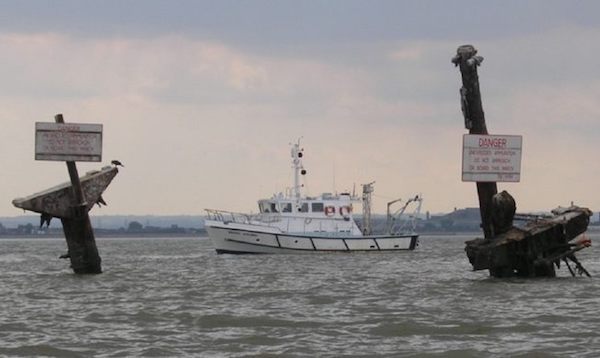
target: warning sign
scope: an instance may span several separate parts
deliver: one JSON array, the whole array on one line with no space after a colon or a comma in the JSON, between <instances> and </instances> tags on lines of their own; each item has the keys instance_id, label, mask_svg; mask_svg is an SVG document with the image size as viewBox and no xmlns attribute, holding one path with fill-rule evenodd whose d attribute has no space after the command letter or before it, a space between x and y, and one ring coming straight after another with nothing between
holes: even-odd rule
<instances>
[{"instance_id":1,"label":"warning sign","mask_svg":"<svg viewBox=\"0 0 600 358\"><path fill-rule=\"evenodd\" d=\"M464 134L463 141L462 181L477 182L520 182L522 143L522 136L508 135L474 135Z\"/></svg>"},{"instance_id":2,"label":"warning sign","mask_svg":"<svg viewBox=\"0 0 600 358\"><path fill-rule=\"evenodd\" d=\"M35 160L41 160L64 161L89 161L96 162L101 161L102 151L102 124L54 123L36 122L35 145Z\"/></svg>"}]
</instances>

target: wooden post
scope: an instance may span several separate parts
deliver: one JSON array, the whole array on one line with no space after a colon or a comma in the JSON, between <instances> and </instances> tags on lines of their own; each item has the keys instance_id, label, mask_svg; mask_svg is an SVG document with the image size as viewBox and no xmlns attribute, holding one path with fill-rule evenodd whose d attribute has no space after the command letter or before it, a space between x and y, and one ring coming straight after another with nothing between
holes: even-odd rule
<instances>
[{"instance_id":1,"label":"wooden post","mask_svg":"<svg viewBox=\"0 0 600 358\"><path fill-rule=\"evenodd\" d=\"M481 98L477 69L483 60L481 56L476 56L477 51L472 45L462 45L457 50L457 54L451 61L460 68L463 86L460 90L461 98L461 106L465 122L465 127L469 130L469 134L488 134ZM496 182L476 182L483 232L486 239L492 238L495 234L492 219L492 198L497 192L497 186Z\"/></svg>"},{"instance_id":2,"label":"wooden post","mask_svg":"<svg viewBox=\"0 0 600 358\"><path fill-rule=\"evenodd\" d=\"M101 260L96 245L93 231L87 209L87 205L79 177L75 161L67 161L66 163L72 185L74 202L72 208L73 214L72 218L63 218L61 219L68 248L68 255L70 259L72 268L76 274L98 274L102 272L101 265ZM55 123L65 123L62 114L55 115Z\"/></svg>"}]
</instances>

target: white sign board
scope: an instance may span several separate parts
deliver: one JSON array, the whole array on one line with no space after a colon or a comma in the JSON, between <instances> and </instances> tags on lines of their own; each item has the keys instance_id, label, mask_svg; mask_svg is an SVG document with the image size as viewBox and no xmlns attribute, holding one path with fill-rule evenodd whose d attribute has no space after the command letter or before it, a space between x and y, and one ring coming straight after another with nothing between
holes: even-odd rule
<instances>
[{"instance_id":1,"label":"white sign board","mask_svg":"<svg viewBox=\"0 0 600 358\"><path fill-rule=\"evenodd\" d=\"M63 161L80 161L97 162L101 161L102 153L102 124L55 123L40 122L36 122L35 126L36 130L35 135L35 159L40 160Z\"/></svg>"},{"instance_id":2,"label":"white sign board","mask_svg":"<svg viewBox=\"0 0 600 358\"><path fill-rule=\"evenodd\" d=\"M522 136L508 135L474 135L464 134L463 139L462 181L489 182L520 182L522 143Z\"/></svg>"}]
</instances>

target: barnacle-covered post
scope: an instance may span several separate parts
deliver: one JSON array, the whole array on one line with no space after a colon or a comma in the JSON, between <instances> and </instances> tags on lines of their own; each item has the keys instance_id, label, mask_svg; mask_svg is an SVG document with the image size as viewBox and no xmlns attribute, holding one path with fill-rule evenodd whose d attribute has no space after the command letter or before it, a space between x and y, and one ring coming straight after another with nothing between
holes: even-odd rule
<instances>
[{"instance_id":1,"label":"barnacle-covered post","mask_svg":"<svg viewBox=\"0 0 600 358\"><path fill-rule=\"evenodd\" d=\"M477 68L483 62L483 57L477 55L477 50L471 45L463 45L458 48L456 56L451 60L460 70L462 77L462 88L460 89L461 105L465 123L465 127L469 130L469 134L488 134L481 98ZM485 238L490 238L494 236L494 228L492 220L492 198L497 192L497 186L496 182L476 182L483 230Z\"/></svg>"}]
</instances>

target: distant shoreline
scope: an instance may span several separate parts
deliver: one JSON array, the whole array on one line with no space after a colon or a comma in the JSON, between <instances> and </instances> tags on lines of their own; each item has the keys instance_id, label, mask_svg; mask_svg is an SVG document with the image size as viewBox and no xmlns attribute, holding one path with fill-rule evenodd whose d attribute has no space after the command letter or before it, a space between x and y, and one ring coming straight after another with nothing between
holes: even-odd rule
<instances>
[{"instance_id":1,"label":"distant shoreline","mask_svg":"<svg viewBox=\"0 0 600 358\"><path fill-rule=\"evenodd\" d=\"M99 234L95 233L94 237L97 239L114 238L179 238L206 237L206 233L203 232L199 233L160 233L125 233L103 234ZM64 235L51 233L53 234L31 234L13 235L9 234L5 235L0 235L0 240L7 239L65 239Z\"/></svg>"}]
</instances>

